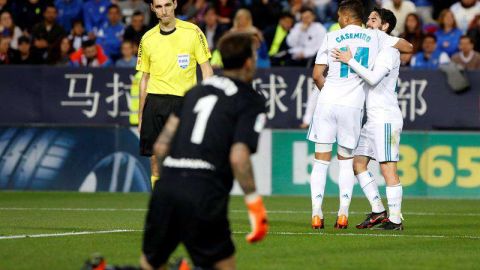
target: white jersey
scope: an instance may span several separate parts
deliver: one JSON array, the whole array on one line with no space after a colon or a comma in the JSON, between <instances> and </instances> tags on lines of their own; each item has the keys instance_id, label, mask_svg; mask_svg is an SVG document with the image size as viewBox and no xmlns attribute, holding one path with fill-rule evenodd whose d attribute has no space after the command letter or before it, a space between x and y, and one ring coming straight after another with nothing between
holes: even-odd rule
<instances>
[{"instance_id":1,"label":"white jersey","mask_svg":"<svg viewBox=\"0 0 480 270\"><path fill-rule=\"evenodd\" d=\"M397 49L390 47L386 47L380 51L375 61L375 66L380 66L386 68L389 72L378 84L373 87L367 84L366 85L368 90L366 99L367 117L368 121L371 121L375 123L403 123L403 117L399 107L397 96L397 83L399 75L400 63L400 54Z\"/></svg>"},{"instance_id":2,"label":"white jersey","mask_svg":"<svg viewBox=\"0 0 480 270\"><path fill-rule=\"evenodd\" d=\"M348 45L356 60L365 67L371 69L380 50L386 47L392 47L398 42L398 38L390 36L379 30L365 29L355 25L349 25L342 29L327 34L317 54L316 60L315 64L323 64L329 66L328 74L324 86L321 90L319 97L318 103L334 104L362 109L365 101L365 94L364 81L345 64L336 61L331 55L331 51L336 48L345 50Z\"/></svg>"}]
</instances>

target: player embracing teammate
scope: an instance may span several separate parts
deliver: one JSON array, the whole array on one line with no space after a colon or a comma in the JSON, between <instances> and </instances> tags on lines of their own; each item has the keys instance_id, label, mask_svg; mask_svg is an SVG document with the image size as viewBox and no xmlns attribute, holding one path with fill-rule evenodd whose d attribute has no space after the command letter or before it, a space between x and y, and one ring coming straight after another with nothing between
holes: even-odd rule
<instances>
[{"instance_id":1,"label":"player embracing teammate","mask_svg":"<svg viewBox=\"0 0 480 270\"><path fill-rule=\"evenodd\" d=\"M328 33L317 55L313 78L320 91L313 119L307 137L311 141L315 143L315 158L311 178L312 218L312 228L317 229L324 228L322 205L327 174L333 143L337 142L337 154L340 172L339 176L340 206L335 228L343 229L348 227L348 211L351 200L355 177L352 169L355 162L355 172L364 191L372 205L372 212L364 223L359 224L356 228L367 228L385 222L379 227L385 229L402 229L400 218L401 189L396 171L396 161L398 161L398 149L402 120L401 114L397 115L398 106L394 87L392 94L382 93L390 83L398 79L398 71L393 60L393 52L411 52L413 46L405 40L390 36L377 29L365 29L361 28L363 7L358 0L345 0L339 4L338 14L341 30ZM387 196L391 193L392 203L390 221L387 217L378 192L378 188L366 167L371 158L377 159L381 164L382 172L387 180L387 185L393 188L387 189ZM371 74L362 76L362 70L366 75L373 67L376 71L381 66L385 67L377 74L383 74L375 83L387 75L387 79L373 89L365 87L364 78L374 78ZM367 109L374 108L368 113L369 125L364 126L360 143L362 112L367 94ZM385 22L377 15L380 25L391 24L396 25L393 21ZM322 75L327 67L329 68L326 78ZM390 96L395 98L394 104ZM381 60L377 63L378 55ZM379 138L381 131L383 137ZM354 53L353 59L350 52ZM354 155L357 155L354 163Z\"/></svg>"}]
</instances>

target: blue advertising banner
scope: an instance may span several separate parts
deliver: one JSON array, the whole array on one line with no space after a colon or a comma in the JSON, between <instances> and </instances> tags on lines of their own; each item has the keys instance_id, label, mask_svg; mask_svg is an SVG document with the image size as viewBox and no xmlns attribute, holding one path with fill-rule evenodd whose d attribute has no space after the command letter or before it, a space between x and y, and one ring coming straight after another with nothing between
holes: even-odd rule
<instances>
[{"instance_id":1,"label":"blue advertising banner","mask_svg":"<svg viewBox=\"0 0 480 270\"><path fill-rule=\"evenodd\" d=\"M101 191L118 192L137 192L150 191L150 170L149 159L138 155L138 138L134 131L127 127L109 128L78 127L60 128L46 128L13 127L11 128L0 128L0 190L65 190L89 192Z\"/></svg>"},{"instance_id":2,"label":"blue advertising banner","mask_svg":"<svg viewBox=\"0 0 480 270\"><path fill-rule=\"evenodd\" d=\"M134 79L134 71L130 69L111 68L105 69L90 69L43 67L0 67L0 101L0 124L6 125L24 123L91 124L111 124L128 125L132 98L130 94L130 88ZM402 70L400 74L398 100L404 119L404 129L426 130L435 129L480 129L480 123L480 75L480 71L467 74L473 88L461 94L454 93L448 86L445 75L441 71L419 70ZM259 70L253 82L254 88L265 96L268 120L267 126L273 128L297 128L300 124L308 98L314 89L314 83L311 77L311 70L300 68L276 68L265 70Z\"/></svg>"}]
</instances>

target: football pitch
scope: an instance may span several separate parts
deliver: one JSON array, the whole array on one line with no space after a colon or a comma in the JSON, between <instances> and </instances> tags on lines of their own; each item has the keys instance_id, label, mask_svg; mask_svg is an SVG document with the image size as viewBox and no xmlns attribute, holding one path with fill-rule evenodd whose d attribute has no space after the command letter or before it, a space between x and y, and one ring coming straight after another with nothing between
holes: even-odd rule
<instances>
[{"instance_id":1,"label":"football pitch","mask_svg":"<svg viewBox=\"0 0 480 270\"><path fill-rule=\"evenodd\" d=\"M310 227L310 197L265 197L271 231L264 242L253 245L246 244L244 238L249 229L247 213L241 196L232 197L230 208L230 220L237 251L238 269L479 269L480 261L480 200L417 199L405 198L403 205L405 231L388 232L356 229L354 225L364 219L369 206L365 199L356 197L352 203L348 229L339 231L334 228L338 198L326 198L324 204L326 229L314 232ZM0 269L80 269L84 261L91 253L100 252L109 264L126 265L137 265L141 247L142 231L149 194L123 194L97 193L93 194L46 192L0 192ZM175 258L186 256L184 249L180 248L173 254Z\"/></svg>"}]
</instances>

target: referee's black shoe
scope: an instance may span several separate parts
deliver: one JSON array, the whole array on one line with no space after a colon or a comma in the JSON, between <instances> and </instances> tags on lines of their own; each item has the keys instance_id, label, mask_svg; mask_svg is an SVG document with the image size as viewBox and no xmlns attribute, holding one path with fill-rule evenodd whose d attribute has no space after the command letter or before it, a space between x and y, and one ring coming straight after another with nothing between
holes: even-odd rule
<instances>
[{"instance_id":1,"label":"referee's black shoe","mask_svg":"<svg viewBox=\"0 0 480 270\"><path fill-rule=\"evenodd\" d=\"M370 228L378 224L382 223L382 221L388 217L386 209L385 211L379 213L375 213L373 212L367 215L366 219L361 223L357 225L356 226L357 229L363 229Z\"/></svg>"},{"instance_id":2,"label":"referee's black shoe","mask_svg":"<svg viewBox=\"0 0 480 270\"><path fill-rule=\"evenodd\" d=\"M404 230L402 223L398 224L392 222L387 218L388 219L384 219L380 225L374 228L371 229L375 230Z\"/></svg>"}]
</instances>

